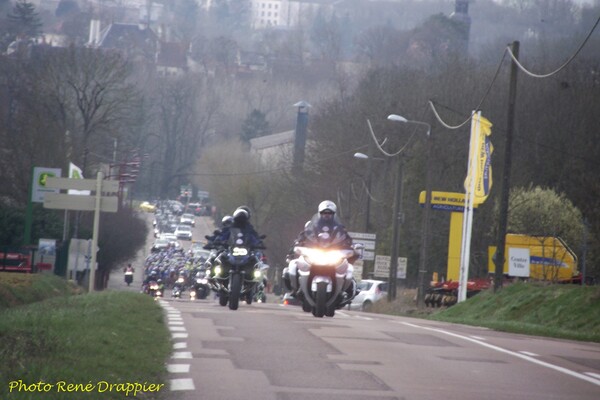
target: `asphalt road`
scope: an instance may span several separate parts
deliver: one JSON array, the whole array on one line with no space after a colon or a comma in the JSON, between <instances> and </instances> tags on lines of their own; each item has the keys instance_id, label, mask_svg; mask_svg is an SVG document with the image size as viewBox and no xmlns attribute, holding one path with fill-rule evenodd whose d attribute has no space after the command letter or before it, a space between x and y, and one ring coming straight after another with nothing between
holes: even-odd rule
<instances>
[{"instance_id":1,"label":"asphalt road","mask_svg":"<svg viewBox=\"0 0 600 400\"><path fill-rule=\"evenodd\" d=\"M166 398L176 400L209 399L315 400L320 399L368 400L375 399L539 400L564 399L596 400L600 398L600 345L502 333L480 328L422 320L350 311L338 311L333 318L316 318L297 307L272 304L241 304L238 310L232 311L211 300L196 301L161 299L173 340L173 354L168 364L171 392Z\"/></svg>"},{"instance_id":2,"label":"asphalt road","mask_svg":"<svg viewBox=\"0 0 600 400\"><path fill-rule=\"evenodd\" d=\"M373 400L377 399L512 400L600 400L600 344L551 339L497 332L482 328L354 311L337 311L333 318L316 318L297 307L272 303L247 305L243 301L235 312L221 306L212 298L205 300L171 299L167 296L159 301L165 312L165 320L172 334L173 352L167 363L169 386L164 393L167 400L236 400ZM122 275L112 274L108 288L119 290L139 290L141 275L136 275L134 285L127 289ZM203 238L212 228L210 218L198 217L194 237ZM149 244L137 256L134 265L138 267L149 251ZM141 274L141 268L136 268L136 274Z\"/></svg>"}]
</instances>

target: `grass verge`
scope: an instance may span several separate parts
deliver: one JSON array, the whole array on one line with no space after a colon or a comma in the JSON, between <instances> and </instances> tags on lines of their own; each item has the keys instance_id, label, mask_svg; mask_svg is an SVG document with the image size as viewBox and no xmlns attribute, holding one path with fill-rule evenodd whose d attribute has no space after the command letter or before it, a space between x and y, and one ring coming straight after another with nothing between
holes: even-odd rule
<instances>
[{"instance_id":1,"label":"grass verge","mask_svg":"<svg viewBox=\"0 0 600 400\"><path fill-rule=\"evenodd\" d=\"M164 386L157 391L159 384L165 384L167 374L164 362L171 351L170 336L163 319L162 309L148 296L127 292L103 292L80 296L62 296L0 311L0 399L114 399L132 398L145 399L160 399L168 389ZM47 384L35 386L40 382Z\"/></svg>"},{"instance_id":2,"label":"grass verge","mask_svg":"<svg viewBox=\"0 0 600 400\"><path fill-rule=\"evenodd\" d=\"M460 303L448 308L431 308L417 309L415 305L416 291L399 291L398 299L391 303L384 301L375 304L374 312L415 317L490 328L494 330L540 336L592 342L600 342L600 286L552 285L537 283L516 283L505 286L495 294L492 289L480 293Z\"/></svg>"}]
</instances>

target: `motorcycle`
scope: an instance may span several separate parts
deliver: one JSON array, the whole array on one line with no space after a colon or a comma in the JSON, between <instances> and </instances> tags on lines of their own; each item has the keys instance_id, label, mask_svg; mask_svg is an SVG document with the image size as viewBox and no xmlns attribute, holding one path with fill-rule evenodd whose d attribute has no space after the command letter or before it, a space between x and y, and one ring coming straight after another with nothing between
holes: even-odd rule
<instances>
[{"instance_id":1,"label":"motorcycle","mask_svg":"<svg viewBox=\"0 0 600 400\"><path fill-rule=\"evenodd\" d=\"M210 286L209 281L206 275L206 271L201 271L196 274L194 278L194 283L190 291L190 297L192 300L197 298L200 299L206 299L210 291Z\"/></svg>"},{"instance_id":2,"label":"motorcycle","mask_svg":"<svg viewBox=\"0 0 600 400\"><path fill-rule=\"evenodd\" d=\"M124 281L126 282L127 286L130 286L133 281L133 272L131 271L126 271L124 275Z\"/></svg>"},{"instance_id":3,"label":"motorcycle","mask_svg":"<svg viewBox=\"0 0 600 400\"><path fill-rule=\"evenodd\" d=\"M267 298L266 296L264 283L261 282L261 283L256 286L256 289L254 295L254 301L258 303L266 303Z\"/></svg>"},{"instance_id":4,"label":"motorcycle","mask_svg":"<svg viewBox=\"0 0 600 400\"><path fill-rule=\"evenodd\" d=\"M220 306L229 306L229 310L238 310L240 298L245 300L247 304L251 304L253 300L254 290L257 284L262 281L262 276L260 259L254 251L258 249L253 248L247 243L247 239L239 229L235 228L231 228L230 240L215 259L215 264L212 271L211 282L211 288L218 293ZM264 234L259 238L265 239Z\"/></svg>"},{"instance_id":5,"label":"motorcycle","mask_svg":"<svg viewBox=\"0 0 600 400\"><path fill-rule=\"evenodd\" d=\"M172 289L172 294L171 294L173 298L181 298L182 293L185 289L185 277L183 276L179 276L175 282Z\"/></svg>"},{"instance_id":6,"label":"motorcycle","mask_svg":"<svg viewBox=\"0 0 600 400\"><path fill-rule=\"evenodd\" d=\"M156 281L150 281L148 284L148 293L151 297L158 298L163 296L163 286Z\"/></svg>"},{"instance_id":7,"label":"motorcycle","mask_svg":"<svg viewBox=\"0 0 600 400\"><path fill-rule=\"evenodd\" d=\"M362 245L356 245L351 249L343 248L342 243L345 237L337 235L333 237L327 232L322 232L317 235L308 236L306 246L294 246L294 253L299 257L295 260L297 268L297 282L293 283L297 290L297 294L302 300L303 311L310 312L316 317L322 318L324 316L333 317L336 309L342 308L351 299L347 299L346 288L353 283L348 271L349 267L348 259L354 257L360 249Z\"/></svg>"}]
</instances>

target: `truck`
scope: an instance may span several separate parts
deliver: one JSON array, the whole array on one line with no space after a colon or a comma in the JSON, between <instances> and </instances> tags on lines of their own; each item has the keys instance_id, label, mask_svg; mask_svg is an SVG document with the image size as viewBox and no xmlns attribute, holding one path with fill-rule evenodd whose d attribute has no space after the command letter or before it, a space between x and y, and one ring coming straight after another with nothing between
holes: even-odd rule
<instances>
[{"instance_id":1,"label":"truck","mask_svg":"<svg viewBox=\"0 0 600 400\"><path fill-rule=\"evenodd\" d=\"M550 236L533 236L521 234L510 234L506 235L503 272L504 276L547 281L557 283L576 283L580 278L578 267L577 256L560 237ZM496 246L489 246L488 251L488 270L491 275L495 273L494 257L496 252Z\"/></svg>"},{"instance_id":2,"label":"truck","mask_svg":"<svg viewBox=\"0 0 600 400\"><path fill-rule=\"evenodd\" d=\"M526 279L541 280L556 283L564 283L581 284L582 276L578 269L576 255L561 238L552 236L534 236L510 233L506 235L503 274L505 283L517 279ZM425 294L425 304L432 307L451 306L457 302L458 294L458 281L449 280L444 282L432 282ZM488 278L470 278L467 283L467 298L472 296L492 286L495 273L495 262L496 246L488 246Z\"/></svg>"}]
</instances>

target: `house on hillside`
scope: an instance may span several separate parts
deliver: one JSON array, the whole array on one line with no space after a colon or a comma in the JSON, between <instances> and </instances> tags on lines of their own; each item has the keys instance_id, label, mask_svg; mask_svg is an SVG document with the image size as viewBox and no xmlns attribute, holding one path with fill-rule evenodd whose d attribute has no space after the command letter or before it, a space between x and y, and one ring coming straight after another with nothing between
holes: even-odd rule
<instances>
[{"instance_id":1,"label":"house on hillside","mask_svg":"<svg viewBox=\"0 0 600 400\"><path fill-rule=\"evenodd\" d=\"M295 134L295 129L283 132L254 138L250 140L250 151L259 158L260 161L267 165L275 166L289 160L290 165L293 157Z\"/></svg>"}]
</instances>

